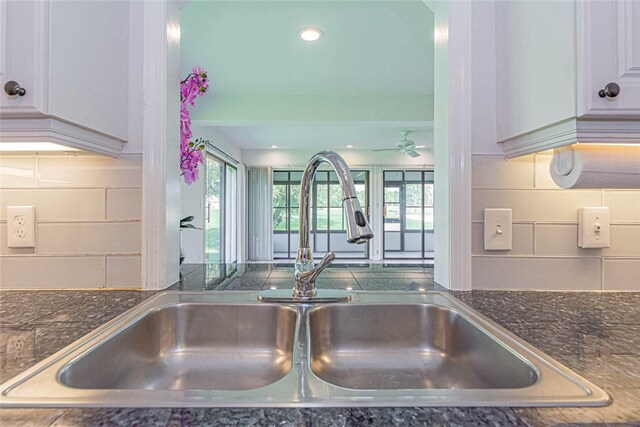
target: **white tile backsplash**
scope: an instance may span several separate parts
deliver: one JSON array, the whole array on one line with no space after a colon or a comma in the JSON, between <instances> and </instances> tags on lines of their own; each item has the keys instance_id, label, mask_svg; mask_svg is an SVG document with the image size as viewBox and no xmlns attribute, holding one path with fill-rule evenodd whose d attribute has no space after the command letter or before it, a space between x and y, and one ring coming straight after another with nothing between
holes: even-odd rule
<instances>
[{"instance_id":1,"label":"white tile backsplash","mask_svg":"<svg viewBox=\"0 0 640 427\"><path fill-rule=\"evenodd\" d=\"M36 157L18 156L0 156L0 188L28 188L37 186L36 171Z\"/></svg>"},{"instance_id":2,"label":"white tile backsplash","mask_svg":"<svg viewBox=\"0 0 640 427\"><path fill-rule=\"evenodd\" d=\"M534 156L535 170L535 188L541 189L545 188L550 189L560 189L553 180L550 173L550 166L553 155L552 152L547 152L539 153ZM531 160L531 156L526 156L521 159Z\"/></svg>"},{"instance_id":3,"label":"white tile backsplash","mask_svg":"<svg viewBox=\"0 0 640 427\"><path fill-rule=\"evenodd\" d=\"M492 155L473 155L472 225L473 289L552 289L575 290L640 290L640 190L567 190L558 188L549 175L550 153L541 153L506 162L503 157ZM577 209L590 206L609 206L611 214L611 247L604 249L582 249L577 246ZM484 208L512 208L514 221L513 250L506 252L488 252L483 250L483 212ZM534 182L533 188L527 188L526 182Z\"/></svg>"},{"instance_id":4,"label":"white tile backsplash","mask_svg":"<svg viewBox=\"0 0 640 427\"><path fill-rule=\"evenodd\" d=\"M105 189L38 189L2 189L0 200L0 220L6 220L6 206L16 206L25 205L36 206L36 221L51 220L105 220Z\"/></svg>"},{"instance_id":5,"label":"white tile backsplash","mask_svg":"<svg viewBox=\"0 0 640 427\"><path fill-rule=\"evenodd\" d=\"M473 289L544 290L574 290L589 291L601 289L602 265L600 258L575 258L511 257L495 257L477 256L472 259L473 279Z\"/></svg>"},{"instance_id":6,"label":"white tile backsplash","mask_svg":"<svg viewBox=\"0 0 640 427\"><path fill-rule=\"evenodd\" d=\"M604 290L638 291L640 288L640 259L604 259Z\"/></svg>"},{"instance_id":7,"label":"white tile backsplash","mask_svg":"<svg viewBox=\"0 0 640 427\"><path fill-rule=\"evenodd\" d=\"M58 257L34 256L8 257L0 257L0 289L35 289L100 288L105 287L105 261L104 256Z\"/></svg>"},{"instance_id":8,"label":"white tile backsplash","mask_svg":"<svg viewBox=\"0 0 640 427\"><path fill-rule=\"evenodd\" d=\"M483 212L485 208L511 208L513 221L577 221L577 208L585 206L601 206L602 194L601 190L538 190L534 189L510 190L502 190L494 189L490 190L476 189L472 191L472 220L483 220Z\"/></svg>"},{"instance_id":9,"label":"white tile backsplash","mask_svg":"<svg viewBox=\"0 0 640 427\"><path fill-rule=\"evenodd\" d=\"M512 224L512 251L484 251L484 223L472 223L472 255L482 255L505 256L506 253L510 256L517 255L533 255L534 247L534 224Z\"/></svg>"},{"instance_id":10,"label":"white tile backsplash","mask_svg":"<svg viewBox=\"0 0 640 427\"><path fill-rule=\"evenodd\" d=\"M54 156L38 158L38 186L59 188L64 187L92 187L140 187L142 183L141 164L138 156L128 156L116 159L104 156L83 156Z\"/></svg>"},{"instance_id":11,"label":"white tile backsplash","mask_svg":"<svg viewBox=\"0 0 640 427\"><path fill-rule=\"evenodd\" d=\"M122 188L114 189L108 188L106 191L106 220L142 220L142 206L141 202L142 198L142 188Z\"/></svg>"},{"instance_id":12,"label":"white tile backsplash","mask_svg":"<svg viewBox=\"0 0 640 427\"><path fill-rule=\"evenodd\" d=\"M140 254L141 246L141 226L139 222L74 222L72 223L39 223L37 227L38 245L38 253L43 255L82 254L92 255L101 254Z\"/></svg>"},{"instance_id":13,"label":"white tile backsplash","mask_svg":"<svg viewBox=\"0 0 640 427\"><path fill-rule=\"evenodd\" d=\"M604 190L604 206L610 206L610 222L623 222L640 223L640 191L624 190Z\"/></svg>"},{"instance_id":14,"label":"white tile backsplash","mask_svg":"<svg viewBox=\"0 0 640 427\"><path fill-rule=\"evenodd\" d=\"M141 256L106 256L106 286L109 288L139 288L141 281Z\"/></svg>"},{"instance_id":15,"label":"white tile backsplash","mask_svg":"<svg viewBox=\"0 0 640 427\"><path fill-rule=\"evenodd\" d=\"M535 229L536 241L536 255L551 256L601 256L605 257L620 256L632 256L640 254L640 225L611 225L611 247L599 249L582 249L577 246L578 236L578 224L537 224Z\"/></svg>"},{"instance_id":16,"label":"white tile backsplash","mask_svg":"<svg viewBox=\"0 0 640 427\"><path fill-rule=\"evenodd\" d=\"M482 289L640 290L640 190L561 190L551 181L548 171L550 154L545 153L508 161L496 155L473 155L472 219L473 288ZM0 157L0 288L61 288L140 287L142 218L141 156L128 156L118 159L97 156L17 155ZM586 206L607 206L611 208L612 248L586 251L577 247L577 209ZM483 208L513 208L513 250L506 252L487 252L482 248ZM37 245L36 249L9 249L6 243L6 207L12 205L32 205L36 207Z\"/></svg>"},{"instance_id":17,"label":"white tile backsplash","mask_svg":"<svg viewBox=\"0 0 640 427\"><path fill-rule=\"evenodd\" d=\"M534 188L534 184L533 163L527 159L517 158L507 161L495 162L495 156L484 156L474 158L472 173L472 188L505 189ZM500 155L499 159L504 159Z\"/></svg>"},{"instance_id":18,"label":"white tile backsplash","mask_svg":"<svg viewBox=\"0 0 640 427\"><path fill-rule=\"evenodd\" d=\"M140 155L129 155L116 159L102 156L49 154L41 155L22 154L13 156L1 156L0 162L0 288L68 288L141 287L142 210L142 175ZM8 248L6 240L6 207L13 205L33 205L36 209L36 248L18 249Z\"/></svg>"}]
</instances>

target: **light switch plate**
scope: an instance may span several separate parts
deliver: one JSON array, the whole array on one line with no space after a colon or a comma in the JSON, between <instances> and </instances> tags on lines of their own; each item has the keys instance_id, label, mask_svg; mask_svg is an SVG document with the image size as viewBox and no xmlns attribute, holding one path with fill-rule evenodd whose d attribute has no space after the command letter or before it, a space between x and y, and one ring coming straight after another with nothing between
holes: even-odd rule
<instances>
[{"instance_id":1,"label":"light switch plate","mask_svg":"<svg viewBox=\"0 0 640 427\"><path fill-rule=\"evenodd\" d=\"M10 248L31 248L35 247L35 210L33 206L7 206L7 246Z\"/></svg>"},{"instance_id":2,"label":"light switch plate","mask_svg":"<svg viewBox=\"0 0 640 427\"><path fill-rule=\"evenodd\" d=\"M609 207L586 207L578 210L578 218L579 222L578 233L578 246L581 248L606 248L610 247L610 234Z\"/></svg>"},{"instance_id":3,"label":"light switch plate","mask_svg":"<svg viewBox=\"0 0 640 427\"><path fill-rule=\"evenodd\" d=\"M495 250L501 250L506 251L512 249L512 209L484 209L484 249L488 251Z\"/></svg>"}]
</instances>

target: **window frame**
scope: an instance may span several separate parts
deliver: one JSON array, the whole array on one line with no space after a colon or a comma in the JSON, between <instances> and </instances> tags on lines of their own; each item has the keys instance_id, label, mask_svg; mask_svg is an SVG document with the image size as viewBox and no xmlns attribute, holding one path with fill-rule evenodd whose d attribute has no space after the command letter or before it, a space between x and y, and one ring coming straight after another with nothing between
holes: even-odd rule
<instances>
[{"instance_id":1,"label":"window frame","mask_svg":"<svg viewBox=\"0 0 640 427\"><path fill-rule=\"evenodd\" d=\"M327 236L327 251L331 251L331 235L346 233L346 222L342 200L340 206L332 206L331 201L331 185L339 185L338 179L333 170L321 170L316 172L311 191L310 216L310 232L313 237L313 253L325 252L325 248L317 249L317 236L322 234ZM291 248L291 235L299 231L291 228L292 210L299 211L299 206L291 207L291 187L301 184L298 180L292 180L292 174L303 173L301 169L275 169L273 173L272 185L286 185L286 197L285 208L287 213L286 218L286 230L272 230L274 234L287 234L287 257L274 257L274 259L291 259L295 258L297 248ZM364 179L354 179L354 184L363 185L365 198L363 208L368 218L370 199L370 171L365 169L354 169L351 174L364 173ZM331 229L331 209L341 208L340 218L342 229ZM319 230L317 225L318 209L327 209L327 228ZM318 194L318 186L326 186L326 206L317 206ZM346 257L341 259L368 259L370 247L367 243L362 257ZM276 179L276 173L287 173L287 180ZM272 218L275 209L282 209L282 206L273 206L272 200Z\"/></svg>"}]
</instances>

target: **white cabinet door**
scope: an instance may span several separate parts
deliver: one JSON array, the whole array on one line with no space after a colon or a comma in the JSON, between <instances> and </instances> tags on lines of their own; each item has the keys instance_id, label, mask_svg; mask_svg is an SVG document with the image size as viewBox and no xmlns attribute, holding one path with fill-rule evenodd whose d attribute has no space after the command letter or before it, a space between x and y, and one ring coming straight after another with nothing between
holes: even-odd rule
<instances>
[{"instance_id":1,"label":"white cabinet door","mask_svg":"<svg viewBox=\"0 0 640 427\"><path fill-rule=\"evenodd\" d=\"M590 117L599 117L639 118L640 114L640 0L606 0L592 1L578 1L578 33L582 35L584 44L578 53L578 66L583 68L578 70L578 87L585 88L579 91L582 99L578 99L579 115L585 114ZM620 93L615 97L600 97L598 92L611 82L620 86Z\"/></svg>"},{"instance_id":2,"label":"white cabinet door","mask_svg":"<svg viewBox=\"0 0 640 427\"><path fill-rule=\"evenodd\" d=\"M33 117L43 114L47 114L48 95L47 91L48 61L47 53L49 24L48 16L49 3L41 1L1 1L0 6L0 38L0 76L3 89L0 98L0 111L5 114L26 115ZM7 81L17 81L27 93L23 96L8 97L4 92L4 86Z\"/></svg>"},{"instance_id":3,"label":"white cabinet door","mask_svg":"<svg viewBox=\"0 0 640 427\"><path fill-rule=\"evenodd\" d=\"M49 110L51 115L82 126L123 140L127 140L128 124L129 73L129 3L125 1L67 1L53 0L50 7L49 74Z\"/></svg>"},{"instance_id":4,"label":"white cabinet door","mask_svg":"<svg viewBox=\"0 0 640 427\"><path fill-rule=\"evenodd\" d=\"M0 142L51 142L110 155L118 155L128 138L129 116L129 72L130 10L128 1L19 0L0 0L0 91L0 110L2 121L0 125ZM27 91L23 96L8 96L3 90L7 81L14 81Z\"/></svg>"}]
</instances>

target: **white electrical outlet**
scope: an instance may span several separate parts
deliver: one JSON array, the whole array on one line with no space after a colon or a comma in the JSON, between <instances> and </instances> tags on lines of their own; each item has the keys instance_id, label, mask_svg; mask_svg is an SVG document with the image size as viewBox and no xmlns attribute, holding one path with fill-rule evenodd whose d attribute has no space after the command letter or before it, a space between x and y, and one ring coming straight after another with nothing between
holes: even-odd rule
<instances>
[{"instance_id":1,"label":"white electrical outlet","mask_svg":"<svg viewBox=\"0 0 640 427\"><path fill-rule=\"evenodd\" d=\"M7 242L9 248L31 248L35 247L35 210L33 206L9 206L7 209Z\"/></svg>"},{"instance_id":2,"label":"white electrical outlet","mask_svg":"<svg viewBox=\"0 0 640 427\"><path fill-rule=\"evenodd\" d=\"M578 246L581 248L606 248L610 247L609 207L595 207L589 208L585 207L578 210L579 229L578 232Z\"/></svg>"},{"instance_id":3,"label":"white electrical outlet","mask_svg":"<svg viewBox=\"0 0 640 427\"><path fill-rule=\"evenodd\" d=\"M512 209L484 209L484 249L488 251L493 250L512 250Z\"/></svg>"}]
</instances>

